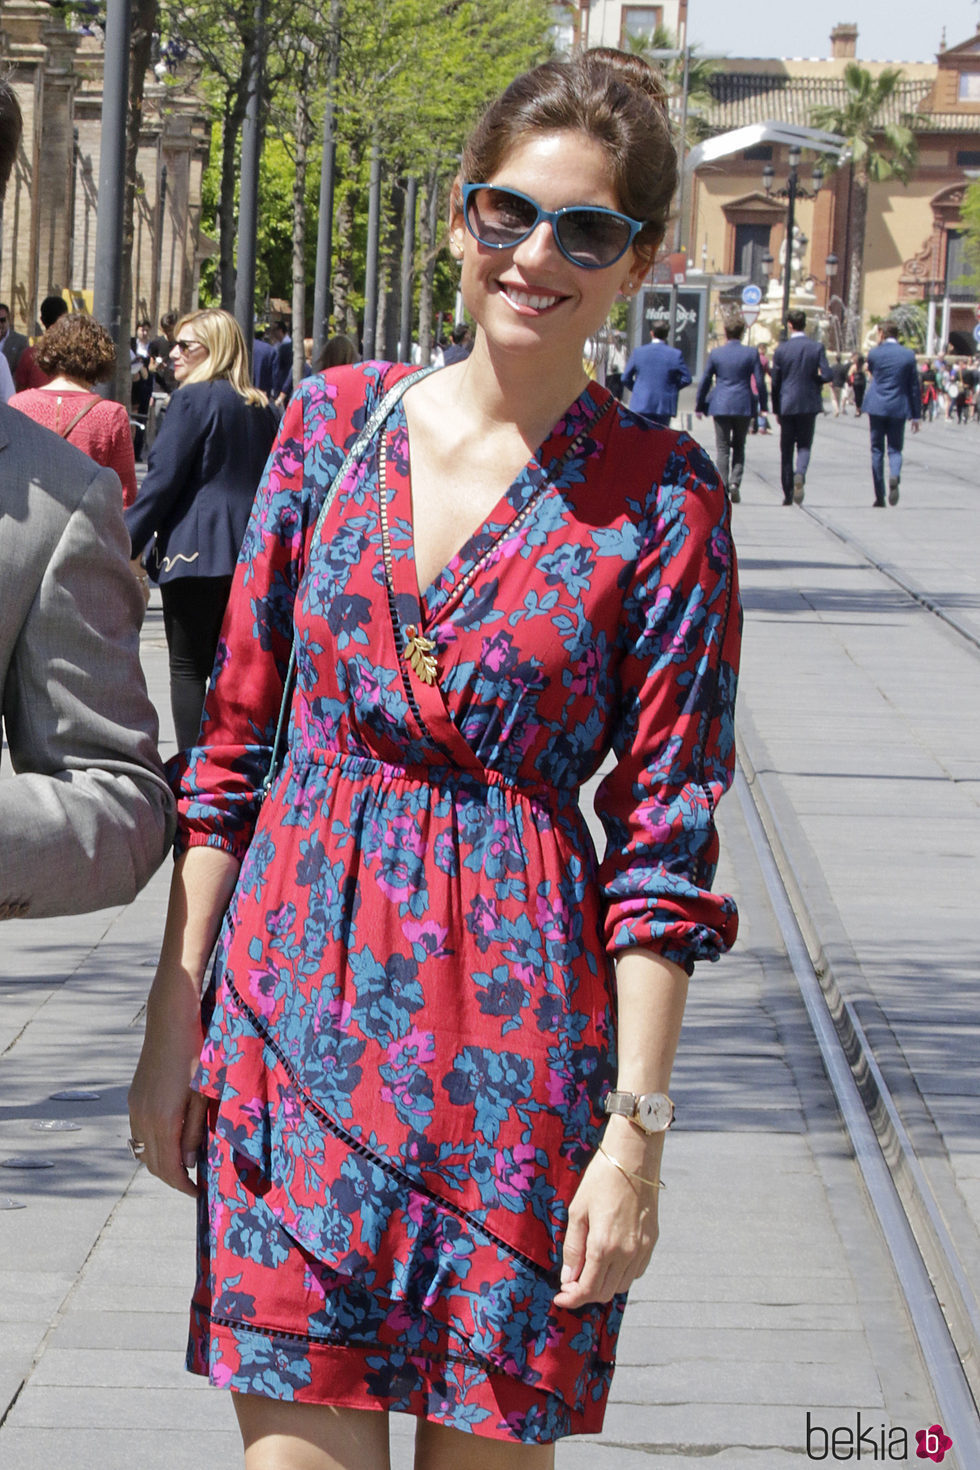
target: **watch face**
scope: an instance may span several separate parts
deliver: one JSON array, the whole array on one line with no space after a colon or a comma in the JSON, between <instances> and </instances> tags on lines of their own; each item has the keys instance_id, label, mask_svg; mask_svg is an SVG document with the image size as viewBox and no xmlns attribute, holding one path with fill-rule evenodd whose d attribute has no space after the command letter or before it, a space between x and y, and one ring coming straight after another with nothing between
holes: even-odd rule
<instances>
[{"instance_id":1,"label":"watch face","mask_svg":"<svg viewBox=\"0 0 980 1470\"><path fill-rule=\"evenodd\" d=\"M647 1132L657 1132L666 1130L670 1126L673 1111L670 1099L662 1092L642 1095L637 1102L637 1121Z\"/></svg>"}]
</instances>

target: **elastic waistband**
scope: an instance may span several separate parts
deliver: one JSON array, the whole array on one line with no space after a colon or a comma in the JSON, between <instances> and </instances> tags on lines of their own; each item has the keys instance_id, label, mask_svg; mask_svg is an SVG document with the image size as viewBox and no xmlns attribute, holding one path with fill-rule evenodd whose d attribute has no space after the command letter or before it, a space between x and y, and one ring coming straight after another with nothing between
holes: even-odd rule
<instances>
[{"instance_id":1,"label":"elastic waistband","mask_svg":"<svg viewBox=\"0 0 980 1470\"><path fill-rule=\"evenodd\" d=\"M415 784L445 789L460 789L486 793L499 792L503 797L524 802L552 812L571 806L578 808L578 792L574 789L558 789L514 783L495 770L469 770L447 763L416 765L393 763L325 747L306 748L299 753L293 750L287 752L286 761L298 777L306 769L321 767L336 767L352 777L379 777L385 781L405 781Z\"/></svg>"}]
</instances>

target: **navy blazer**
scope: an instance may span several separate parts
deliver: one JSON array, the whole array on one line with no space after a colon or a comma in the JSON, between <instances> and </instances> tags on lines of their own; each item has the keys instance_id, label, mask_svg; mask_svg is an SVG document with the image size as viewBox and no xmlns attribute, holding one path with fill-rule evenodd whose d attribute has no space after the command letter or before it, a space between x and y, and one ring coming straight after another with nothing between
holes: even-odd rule
<instances>
[{"instance_id":1,"label":"navy blazer","mask_svg":"<svg viewBox=\"0 0 980 1470\"><path fill-rule=\"evenodd\" d=\"M255 494L276 433L277 417L272 407L249 405L226 379L181 386L173 395L150 452L147 473L134 504L124 514L134 557L142 553L155 533L156 538L146 566L158 583L189 576L214 577L230 575L234 570Z\"/></svg>"},{"instance_id":2,"label":"navy blazer","mask_svg":"<svg viewBox=\"0 0 980 1470\"><path fill-rule=\"evenodd\" d=\"M757 349L733 339L710 352L697 392L696 411L718 416L751 417L756 410L756 392L762 413L768 409L768 395L765 378ZM712 379L717 379L712 391Z\"/></svg>"},{"instance_id":3,"label":"navy blazer","mask_svg":"<svg viewBox=\"0 0 980 1470\"><path fill-rule=\"evenodd\" d=\"M871 381L867 389L862 407L865 414L917 420L921 417L921 390L915 356L912 350L901 345L890 337L871 350L867 358L867 366L871 374Z\"/></svg>"},{"instance_id":4,"label":"navy blazer","mask_svg":"<svg viewBox=\"0 0 980 1470\"><path fill-rule=\"evenodd\" d=\"M788 339L777 346L773 358L771 372L773 409L776 415L815 414L822 412L822 384L831 381L833 376L823 345L801 333L793 333Z\"/></svg>"},{"instance_id":5,"label":"navy blazer","mask_svg":"<svg viewBox=\"0 0 980 1470\"><path fill-rule=\"evenodd\" d=\"M634 412L659 418L672 418L677 411L678 391L693 381L681 352L662 340L656 339L633 350L622 375L623 388L631 390L629 407Z\"/></svg>"}]
</instances>

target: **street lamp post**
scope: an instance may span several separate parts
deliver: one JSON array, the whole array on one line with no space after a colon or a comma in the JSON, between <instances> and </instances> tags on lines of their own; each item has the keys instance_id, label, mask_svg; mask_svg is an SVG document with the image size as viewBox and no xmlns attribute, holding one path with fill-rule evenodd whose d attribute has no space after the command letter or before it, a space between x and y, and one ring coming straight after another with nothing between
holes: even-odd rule
<instances>
[{"instance_id":1,"label":"street lamp post","mask_svg":"<svg viewBox=\"0 0 980 1470\"><path fill-rule=\"evenodd\" d=\"M786 339L791 286L791 264L795 219L796 202L798 198L808 199L815 198L823 183L824 172L818 160L813 167L813 190L808 190L799 183L798 170L801 158L801 148L794 144L788 149L789 173L786 186L777 190L773 188L775 173L772 163L767 163L763 170L763 183L767 197L775 195L787 199L786 234L784 247L783 296L781 319L781 341Z\"/></svg>"}]
</instances>

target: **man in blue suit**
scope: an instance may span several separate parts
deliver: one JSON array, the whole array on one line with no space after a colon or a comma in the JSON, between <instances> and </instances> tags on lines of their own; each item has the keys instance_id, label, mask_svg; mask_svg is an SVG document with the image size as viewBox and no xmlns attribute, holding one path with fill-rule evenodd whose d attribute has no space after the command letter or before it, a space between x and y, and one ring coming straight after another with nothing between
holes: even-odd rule
<instances>
[{"instance_id":1,"label":"man in blue suit","mask_svg":"<svg viewBox=\"0 0 980 1470\"><path fill-rule=\"evenodd\" d=\"M888 319L878 327L879 343L868 355L867 364L871 379L862 407L870 419L871 458L875 508L885 507L884 459L886 443L889 463L888 502L893 506L898 503L906 421L911 420L912 432L918 432L921 415L922 395L914 352L898 343L898 325Z\"/></svg>"},{"instance_id":2,"label":"man in blue suit","mask_svg":"<svg viewBox=\"0 0 980 1470\"><path fill-rule=\"evenodd\" d=\"M631 353L622 376L623 387L631 391L629 408L666 428L677 410L678 392L693 380L681 352L668 344L669 331L666 324L658 323L653 328L651 342L638 347Z\"/></svg>"},{"instance_id":3,"label":"man in blue suit","mask_svg":"<svg viewBox=\"0 0 980 1470\"><path fill-rule=\"evenodd\" d=\"M805 336L806 317L804 311L794 310L787 314L790 336L775 349L771 371L773 409L780 422L781 478L785 504L802 503L805 479L811 453L817 415L822 412L822 385L832 380L832 374L823 345Z\"/></svg>"},{"instance_id":4,"label":"man in blue suit","mask_svg":"<svg viewBox=\"0 0 980 1470\"><path fill-rule=\"evenodd\" d=\"M740 500L740 486L743 475L746 439L753 414L768 410L768 396L765 379L757 349L742 344L740 340L745 330L745 322L739 313L728 318L725 323L726 343L710 352L697 392L696 411L699 417L708 412L714 419L716 446L715 464L734 504Z\"/></svg>"}]
</instances>

